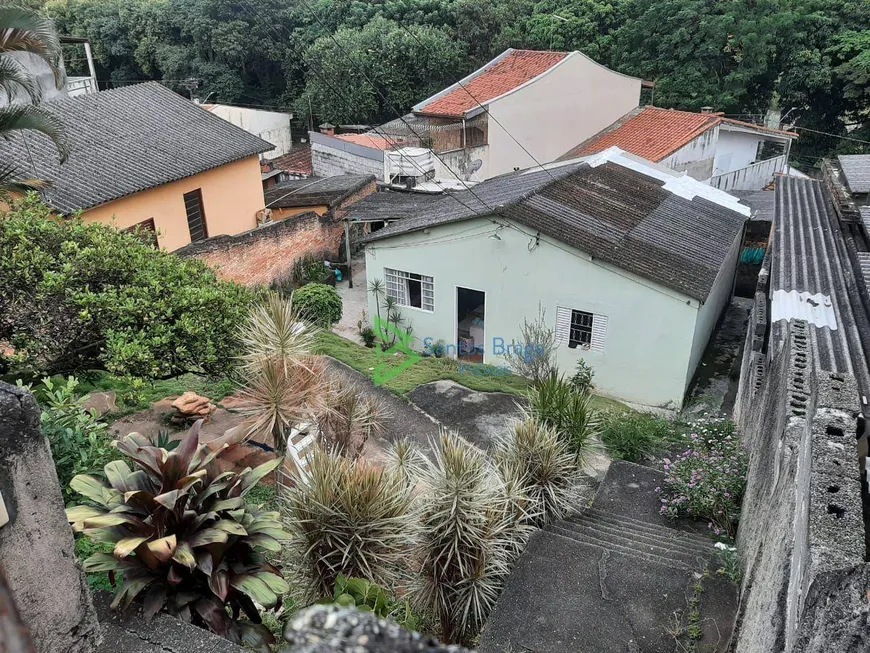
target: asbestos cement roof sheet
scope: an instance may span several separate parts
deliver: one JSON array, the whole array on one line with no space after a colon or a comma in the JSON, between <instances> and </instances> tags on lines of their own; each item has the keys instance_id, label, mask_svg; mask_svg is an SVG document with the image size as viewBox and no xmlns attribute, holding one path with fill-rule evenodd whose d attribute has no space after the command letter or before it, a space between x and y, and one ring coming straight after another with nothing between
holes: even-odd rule
<instances>
[{"instance_id":1,"label":"asbestos cement roof sheet","mask_svg":"<svg viewBox=\"0 0 870 653\"><path fill-rule=\"evenodd\" d=\"M728 194L634 157L614 148L589 159L508 174L485 181L470 190L449 194L420 211L377 232L367 239L371 242L439 225L487 216L512 221L583 251L594 257L698 300L705 302L743 227L750 210Z\"/></svg>"}]
</instances>

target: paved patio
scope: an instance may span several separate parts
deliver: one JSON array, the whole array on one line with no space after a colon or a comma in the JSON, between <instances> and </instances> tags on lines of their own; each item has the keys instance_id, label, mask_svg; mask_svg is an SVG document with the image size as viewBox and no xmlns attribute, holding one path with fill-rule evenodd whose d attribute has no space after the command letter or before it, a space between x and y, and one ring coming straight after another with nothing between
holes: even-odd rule
<instances>
[{"instance_id":1,"label":"paved patio","mask_svg":"<svg viewBox=\"0 0 870 653\"><path fill-rule=\"evenodd\" d=\"M343 302L343 312L341 320L333 326L333 331L338 334L357 343L363 342L359 336L358 322L366 309L367 301L367 284L364 253L360 252L352 258L352 278L354 287L351 289L347 280L337 283L336 289Z\"/></svg>"}]
</instances>

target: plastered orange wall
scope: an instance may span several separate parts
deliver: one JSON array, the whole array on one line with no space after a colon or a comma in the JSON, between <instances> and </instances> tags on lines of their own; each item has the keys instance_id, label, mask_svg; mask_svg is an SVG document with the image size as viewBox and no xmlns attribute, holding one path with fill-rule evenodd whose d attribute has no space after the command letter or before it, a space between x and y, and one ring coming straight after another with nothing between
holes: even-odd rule
<instances>
[{"instance_id":1,"label":"plastered orange wall","mask_svg":"<svg viewBox=\"0 0 870 653\"><path fill-rule=\"evenodd\" d=\"M84 221L111 224L121 230L153 217L159 236L159 245L171 252L191 242L184 205L183 194L201 188L203 207L209 236L238 234L256 227L256 213L265 207L258 156L252 156L194 176L137 193L86 211L83 215Z\"/></svg>"},{"instance_id":2,"label":"plastered orange wall","mask_svg":"<svg viewBox=\"0 0 870 653\"><path fill-rule=\"evenodd\" d=\"M322 205L317 206L284 208L277 208L273 209L272 218L275 221L279 221L291 217L305 213L312 212L322 216L328 211L328 206Z\"/></svg>"}]
</instances>

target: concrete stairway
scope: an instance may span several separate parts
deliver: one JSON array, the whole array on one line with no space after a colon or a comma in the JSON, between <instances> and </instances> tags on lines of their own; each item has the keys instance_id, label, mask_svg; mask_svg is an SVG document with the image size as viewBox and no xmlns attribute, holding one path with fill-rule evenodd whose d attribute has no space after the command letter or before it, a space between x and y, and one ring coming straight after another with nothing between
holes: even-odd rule
<instances>
[{"instance_id":1,"label":"concrete stairway","mask_svg":"<svg viewBox=\"0 0 870 653\"><path fill-rule=\"evenodd\" d=\"M662 483L662 474L652 469L619 461L611 466L590 508L572 518L558 522L535 534L519 559L480 640L479 653L503 653L507 651L533 651L537 653L668 653L684 650L685 640L678 641L677 628L684 623L695 584L702 579L711 609L703 611L706 651L726 651L733 615L730 610L737 591L725 581L704 575L705 570L716 569L714 541L693 523L673 523L658 514L659 500L653 489Z\"/></svg>"},{"instance_id":2,"label":"concrete stairway","mask_svg":"<svg viewBox=\"0 0 870 653\"><path fill-rule=\"evenodd\" d=\"M711 543L709 539L629 518L591 508L576 518L555 523L547 528L549 532L571 539L579 543L620 554L651 563L674 567L686 571L696 570L703 567L711 552Z\"/></svg>"}]
</instances>

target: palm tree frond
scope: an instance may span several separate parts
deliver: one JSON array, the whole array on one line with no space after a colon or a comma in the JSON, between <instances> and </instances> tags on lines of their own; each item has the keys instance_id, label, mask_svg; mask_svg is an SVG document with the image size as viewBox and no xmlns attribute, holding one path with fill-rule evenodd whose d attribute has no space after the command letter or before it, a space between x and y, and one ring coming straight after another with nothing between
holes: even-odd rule
<instances>
[{"instance_id":1,"label":"palm tree frond","mask_svg":"<svg viewBox=\"0 0 870 653\"><path fill-rule=\"evenodd\" d=\"M59 151L61 163L65 162L69 153L69 148L64 134L62 122L48 111L40 107L32 105L11 105L0 109L0 136L8 135L9 132L17 130L33 130L44 134L52 140Z\"/></svg>"},{"instance_id":2,"label":"palm tree frond","mask_svg":"<svg viewBox=\"0 0 870 653\"><path fill-rule=\"evenodd\" d=\"M25 194L32 191L38 191L48 186L50 184L44 180L34 179L23 179L19 178L19 172L13 164L0 165L0 197L11 193L16 194Z\"/></svg>"},{"instance_id":3,"label":"palm tree frond","mask_svg":"<svg viewBox=\"0 0 870 653\"><path fill-rule=\"evenodd\" d=\"M29 52L43 59L53 71L57 88L61 89L65 81L65 75L60 64L62 57L61 45L53 21L23 7L9 6L0 6L0 52Z\"/></svg>"},{"instance_id":4,"label":"palm tree frond","mask_svg":"<svg viewBox=\"0 0 870 653\"><path fill-rule=\"evenodd\" d=\"M10 102L17 93L23 90L34 104L39 102L42 94L39 86L19 62L12 57L0 55L0 87L6 94Z\"/></svg>"}]
</instances>

